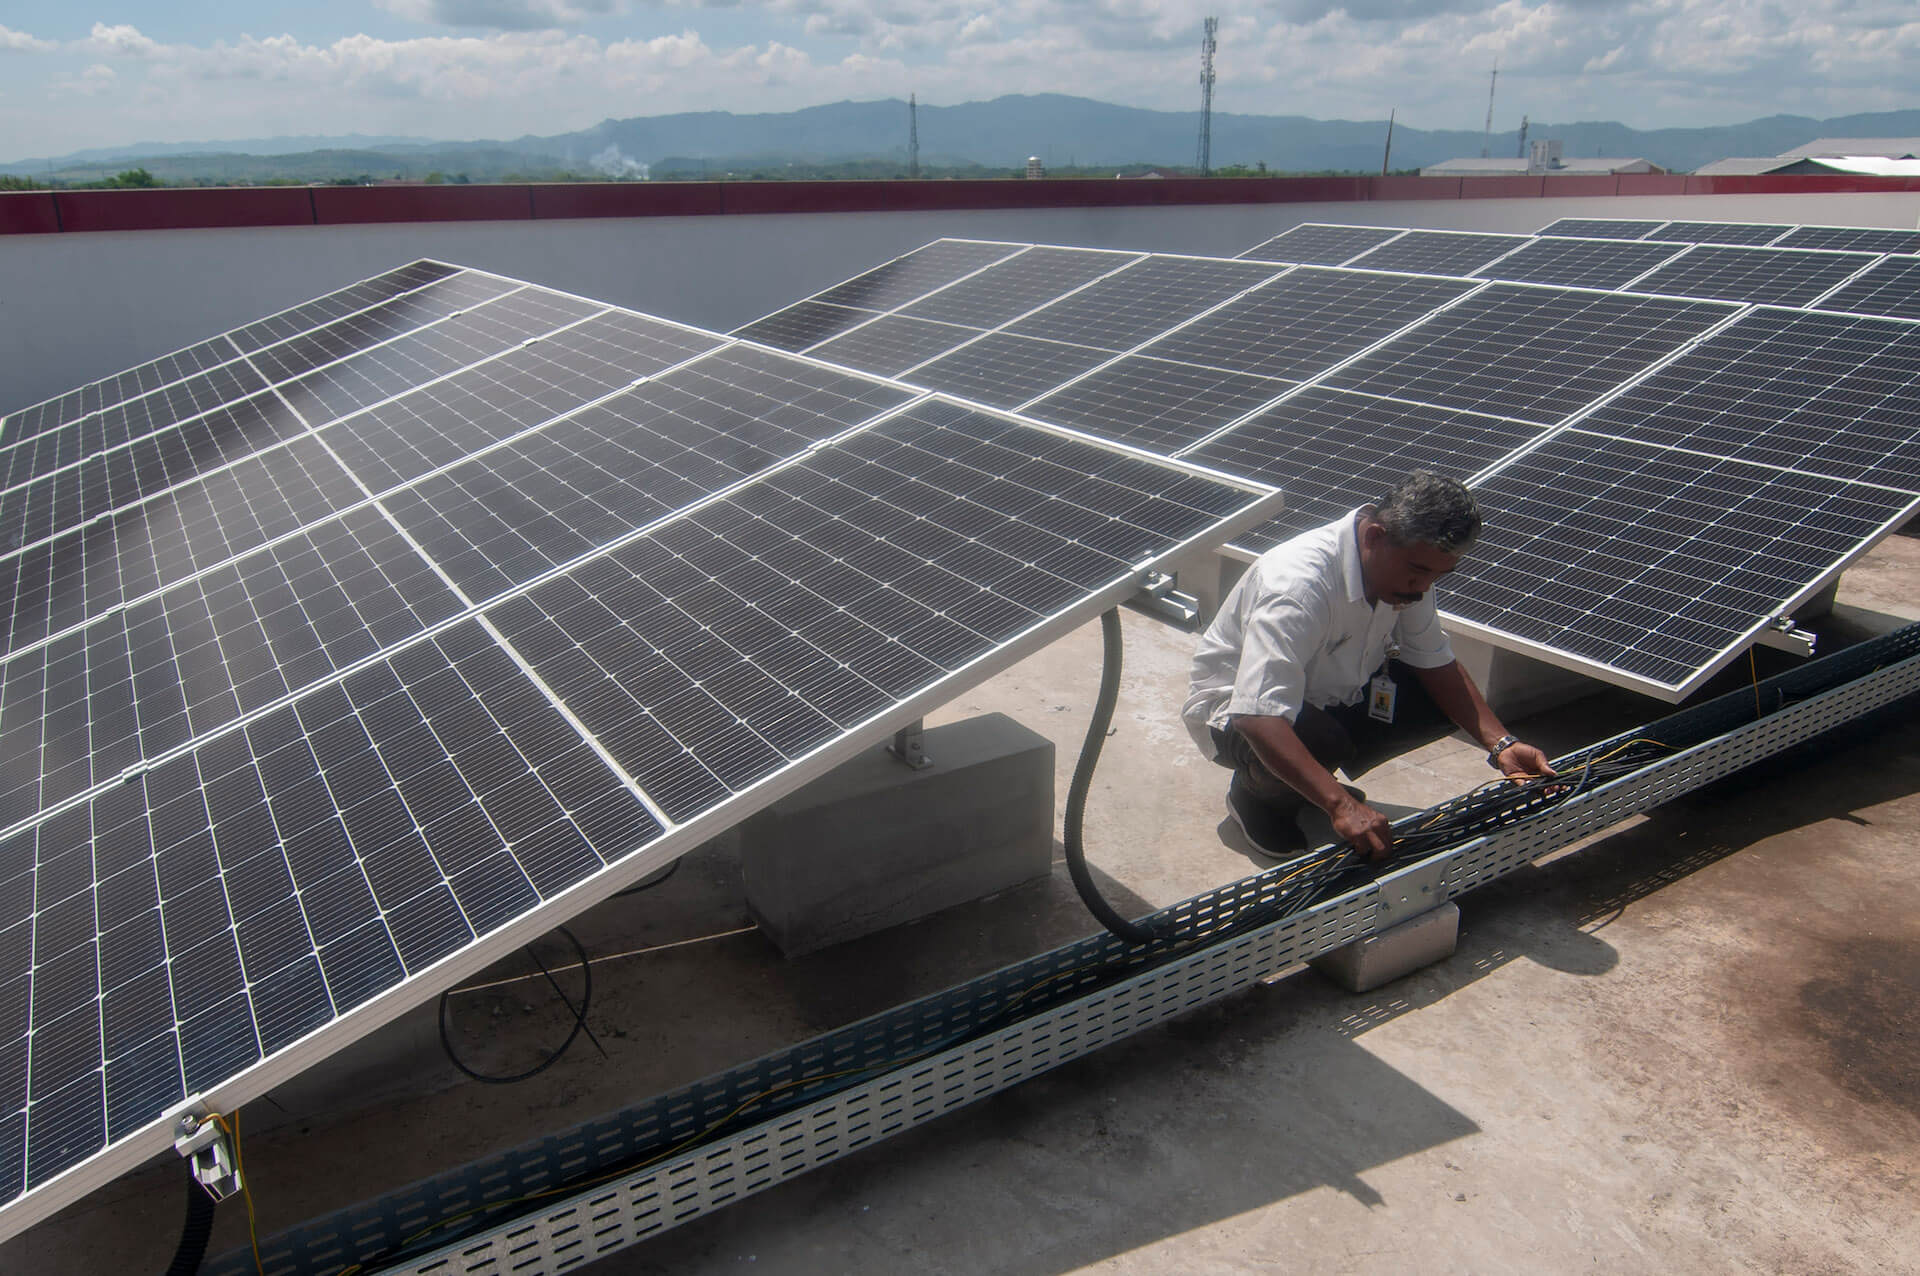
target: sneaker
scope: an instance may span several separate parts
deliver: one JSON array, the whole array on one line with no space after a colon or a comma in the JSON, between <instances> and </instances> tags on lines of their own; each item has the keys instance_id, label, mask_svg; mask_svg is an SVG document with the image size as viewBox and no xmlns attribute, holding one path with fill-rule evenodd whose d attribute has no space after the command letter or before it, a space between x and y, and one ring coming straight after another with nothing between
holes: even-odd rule
<instances>
[{"instance_id":1,"label":"sneaker","mask_svg":"<svg viewBox=\"0 0 1920 1276\"><path fill-rule=\"evenodd\" d=\"M1246 792L1236 779L1228 788L1226 802L1228 816L1241 831L1251 848L1265 856L1277 859L1287 858L1303 853L1307 848L1307 837L1297 822L1298 809L1283 809L1261 803Z\"/></svg>"}]
</instances>

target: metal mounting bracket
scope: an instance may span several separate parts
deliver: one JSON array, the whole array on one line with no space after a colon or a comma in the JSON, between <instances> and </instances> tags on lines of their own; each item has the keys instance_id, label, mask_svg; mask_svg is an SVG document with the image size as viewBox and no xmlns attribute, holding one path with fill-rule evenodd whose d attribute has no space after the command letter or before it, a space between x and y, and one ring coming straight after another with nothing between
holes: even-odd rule
<instances>
[{"instance_id":1,"label":"metal mounting bracket","mask_svg":"<svg viewBox=\"0 0 1920 1276\"><path fill-rule=\"evenodd\" d=\"M175 1125L174 1144L176 1152L188 1161L194 1178L217 1203L241 1190L242 1179L234 1157L231 1139L210 1113L189 1111L182 1114Z\"/></svg>"},{"instance_id":2,"label":"metal mounting bracket","mask_svg":"<svg viewBox=\"0 0 1920 1276\"><path fill-rule=\"evenodd\" d=\"M1760 631L1756 636L1756 641L1761 644L1804 657L1811 657L1815 651L1817 636L1813 633L1795 628L1793 619L1790 615L1772 618L1767 628Z\"/></svg>"},{"instance_id":3,"label":"metal mounting bracket","mask_svg":"<svg viewBox=\"0 0 1920 1276\"><path fill-rule=\"evenodd\" d=\"M1446 856L1437 856L1380 878L1375 882L1380 891L1377 919L1378 929L1383 929L1427 912L1445 902L1441 887L1448 865Z\"/></svg>"},{"instance_id":4,"label":"metal mounting bracket","mask_svg":"<svg viewBox=\"0 0 1920 1276\"><path fill-rule=\"evenodd\" d=\"M1177 576L1156 571L1146 573L1138 593L1128 600L1133 606L1184 627L1193 627L1201 616L1198 600L1194 597L1176 590Z\"/></svg>"},{"instance_id":5,"label":"metal mounting bracket","mask_svg":"<svg viewBox=\"0 0 1920 1276\"><path fill-rule=\"evenodd\" d=\"M887 750L911 769L920 770L930 767L934 763L924 752L924 725L922 719L916 719L896 732Z\"/></svg>"}]
</instances>

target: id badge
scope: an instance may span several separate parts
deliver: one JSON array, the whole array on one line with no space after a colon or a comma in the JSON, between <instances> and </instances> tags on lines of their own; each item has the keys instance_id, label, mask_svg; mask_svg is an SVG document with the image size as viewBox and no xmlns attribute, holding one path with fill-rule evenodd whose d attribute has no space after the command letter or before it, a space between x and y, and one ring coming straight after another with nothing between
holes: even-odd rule
<instances>
[{"instance_id":1,"label":"id badge","mask_svg":"<svg viewBox=\"0 0 1920 1276\"><path fill-rule=\"evenodd\" d=\"M1390 724L1394 719L1397 691L1396 685L1388 675L1383 673L1374 677L1369 684L1368 711L1370 718Z\"/></svg>"}]
</instances>

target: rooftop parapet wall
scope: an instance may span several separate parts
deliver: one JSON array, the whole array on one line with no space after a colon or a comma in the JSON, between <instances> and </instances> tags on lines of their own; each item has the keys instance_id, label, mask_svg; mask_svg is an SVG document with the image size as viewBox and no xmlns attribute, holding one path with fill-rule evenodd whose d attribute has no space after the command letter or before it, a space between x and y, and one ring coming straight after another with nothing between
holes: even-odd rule
<instances>
[{"instance_id":1,"label":"rooftop parapet wall","mask_svg":"<svg viewBox=\"0 0 1920 1276\"><path fill-rule=\"evenodd\" d=\"M1199 206L1452 199L1920 192L1920 178L1846 175L1708 175L1615 175L1456 177L1374 177L1118 180L1105 179L793 182L694 182L338 187L179 188L0 193L0 235L276 226L708 216L755 214Z\"/></svg>"}]
</instances>

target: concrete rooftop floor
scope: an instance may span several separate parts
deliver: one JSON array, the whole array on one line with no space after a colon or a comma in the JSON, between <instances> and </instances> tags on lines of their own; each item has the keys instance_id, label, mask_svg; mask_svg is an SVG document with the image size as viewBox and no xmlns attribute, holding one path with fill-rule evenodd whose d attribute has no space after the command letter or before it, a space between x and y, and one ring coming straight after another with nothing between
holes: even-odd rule
<instances>
[{"instance_id":1,"label":"concrete rooftop floor","mask_svg":"<svg viewBox=\"0 0 1920 1276\"><path fill-rule=\"evenodd\" d=\"M1908 713L1789 766L1774 765L1681 800L1463 898L1459 952L1369 995L1346 995L1306 970L1260 985L602 1261L593 1272L1245 1272L1916 1272L1920 1253L1920 724ZM544 1076L511 1088L466 1083L442 1058L428 1007L247 1109L244 1151L263 1235L423 1176L583 1120L1094 931L1057 857L1052 879L794 961L750 928L732 849L722 838L655 889L607 902L572 927L596 958L590 1024L606 1055L583 1039ZM1227 775L1195 755L1177 721L1191 636L1126 612L1127 678L1088 812L1088 853L1110 897L1128 914L1174 902L1266 867L1232 845L1220 806ZM184 1168L168 1155L0 1246L0 1270L49 1276L163 1268L177 1239ZM929 722L1000 709L1055 740L1062 801L1098 678L1099 628L1093 624L975 689ZM500 986L454 998L455 1041L481 1066L523 1068L566 1029L565 1016L508 962ZM1847 573L1825 637L1830 644L1920 617L1920 539L1896 535ZM1432 804L1488 777L1476 749L1445 738L1367 776L1373 797L1401 810ZM1524 724L1551 752L1577 746L1670 710L1627 693L1607 691ZM244 1209L222 1205L212 1253L246 1243Z\"/></svg>"}]
</instances>

